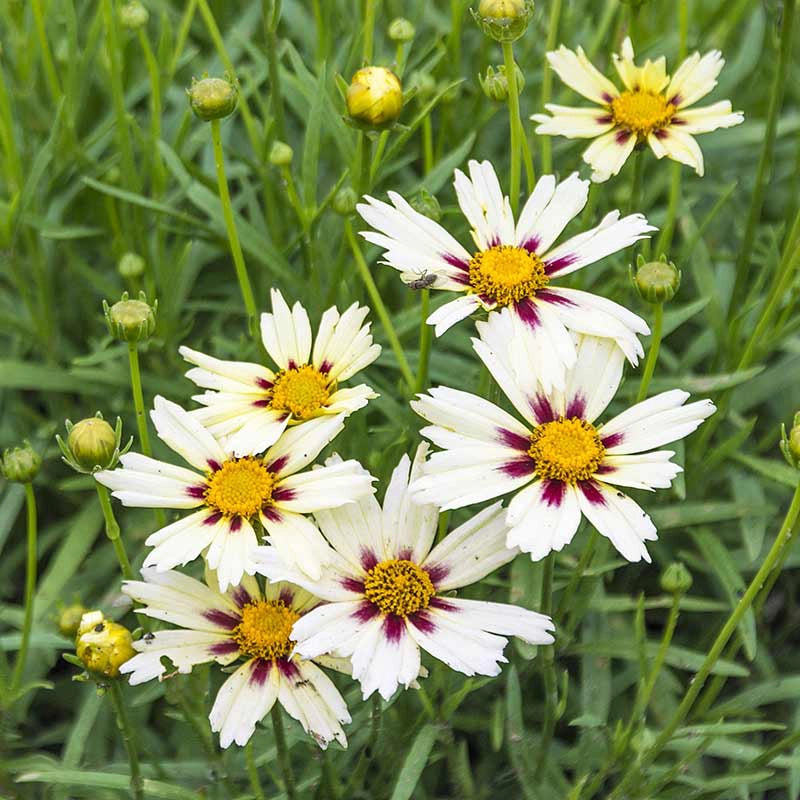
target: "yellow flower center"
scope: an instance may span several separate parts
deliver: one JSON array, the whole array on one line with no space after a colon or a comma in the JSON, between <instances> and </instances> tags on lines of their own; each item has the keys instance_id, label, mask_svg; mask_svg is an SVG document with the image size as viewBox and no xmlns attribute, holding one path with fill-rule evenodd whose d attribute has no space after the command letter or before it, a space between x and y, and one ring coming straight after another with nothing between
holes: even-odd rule
<instances>
[{"instance_id":1,"label":"yellow flower center","mask_svg":"<svg viewBox=\"0 0 800 800\"><path fill-rule=\"evenodd\" d=\"M284 370L277 374L270 395L270 404L273 409L290 412L296 418L305 420L315 415L318 410L327 403L330 396L330 383L329 378L309 364L301 367Z\"/></svg>"},{"instance_id":2,"label":"yellow flower center","mask_svg":"<svg viewBox=\"0 0 800 800\"><path fill-rule=\"evenodd\" d=\"M536 471L541 478L547 480L556 480L572 484L590 479L596 472L604 457L605 449L593 425L577 417L567 419L563 418L545 423L535 429L531 436L531 443L528 453L535 463Z\"/></svg>"},{"instance_id":3,"label":"yellow flower center","mask_svg":"<svg viewBox=\"0 0 800 800\"><path fill-rule=\"evenodd\" d=\"M295 644L290 638L290 633L295 622L299 619L300 615L285 605L282 600L272 601L261 600L245 605L241 612L241 623L232 631L232 636L243 655L268 660L274 660L288 657Z\"/></svg>"},{"instance_id":4,"label":"yellow flower center","mask_svg":"<svg viewBox=\"0 0 800 800\"><path fill-rule=\"evenodd\" d=\"M506 306L531 296L548 284L549 280L542 260L524 248L506 245L498 245L487 250L476 253L469 263L469 280L472 293L487 297L499 306Z\"/></svg>"},{"instance_id":5,"label":"yellow flower center","mask_svg":"<svg viewBox=\"0 0 800 800\"><path fill-rule=\"evenodd\" d=\"M407 616L427 607L435 592L433 584L427 572L411 561L390 559L380 562L369 571L364 582L364 594L367 599L379 608L382 613Z\"/></svg>"},{"instance_id":6,"label":"yellow flower center","mask_svg":"<svg viewBox=\"0 0 800 800\"><path fill-rule=\"evenodd\" d=\"M615 123L620 126L636 133L639 138L644 139L655 130L661 129L669 124L676 110L675 106L667 101L663 95L644 91L625 91L611 102L611 111Z\"/></svg>"},{"instance_id":7,"label":"yellow flower center","mask_svg":"<svg viewBox=\"0 0 800 800\"><path fill-rule=\"evenodd\" d=\"M270 501L277 477L268 471L261 460L250 457L226 460L220 468L211 475L205 495L206 504L226 516L234 516L251 517Z\"/></svg>"}]
</instances>

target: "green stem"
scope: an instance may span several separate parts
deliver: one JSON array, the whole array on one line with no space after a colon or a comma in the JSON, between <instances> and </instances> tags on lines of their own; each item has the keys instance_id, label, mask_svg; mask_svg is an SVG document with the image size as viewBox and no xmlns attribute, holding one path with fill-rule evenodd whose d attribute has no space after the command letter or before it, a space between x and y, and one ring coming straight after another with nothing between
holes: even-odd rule
<instances>
[{"instance_id":1,"label":"green stem","mask_svg":"<svg viewBox=\"0 0 800 800\"><path fill-rule=\"evenodd\" d=\"M522 131L522 125L520 117L519 94L516 77L516 67L513 52L513 44L509 42L503 42L502 47L504 58L504 64L508 87L508 98L510 137L510 201L513 214L518 212L521 175L521 144L520 135Z\"/></svg>"},{"instance_id":2,"label":"green stem","mask_svg":"<svg viewBox=\"0 0 800 800\"><path fill-rule=\"evenodd\" d=\"M27 515L27 546L26 573L24 595L24 614L20 645L10 685L12 695L19 687L23 674L29 648L32 629L37 571L37 509L34 491L31 483L25 483L25 491Z\"/></svg>"},{"instance_id":3,"label":"green stem","mask_svg":"<svg viewBox=\"0 0 800 800\"><path fill-rule=\"evenodd\" d=\"M545 52L554 51L557 39L562 6L561 0L551 0L550 13L545 48ZM543 111L551 98L553 78L553 71L546 62L542 71L542 83L540 107ZM541 170L543 174L552 174L552 144L550 136L541 136L542 156Z\"/></svg>"},{"instance_id":4,"label":"green stem","mask_svg":"<svg viewBox=\"0 0 800 800\"><path fill-rule=\"evenodd\" d=\"M111 680L108 691L117 717L117 724L122 736L129 762L131 792L134 800L143 800L144 796L143 785L135 736L127 711L119 680Z\"/></svg>"},{"instance_id":5,"label":"green stem","mask_svg":"<svg viewBox=\"0 0 800 800\"><path fill-rule=\"evenodd\" d=\"M783 7L782 29L778 63L771 90L765 133L745 230L735 266L736 276L728 313L729 327L729 348L734 346L741 321L740 310L746 291L750 284L751 258L756 236L756 230L761 217L766 186L771 169L778 123L784 92L784 88L791 56L796 0L785 0Z\"/></svg>"},{"instance_id":6,"label":"green stem","mask_svg":"<svg viewBox=\"0 0 800 800\"><path fill-rule=\"evenodd\" d=\"M160 68L144 29L140 27L138 34L140 45L145 58L150 84L151 99L150 103L151 121L150 127L152 152L149 154L152 161L151 179L154 193L157 197L163 193L166 182L166 175L164 165L158 147L158 143L161 138L161 122L162 110Z\"/></svg>"},{"instance_id":7,"label":"green stem","mask_svg":"<svg viewBox=\"0 0 800 800\"><path fill-rule=\"evenodd\" d=\"M284 732L280 706L276 701L271 710L271 715L279 765L284 779L286 793L289 800L297 800L297 792L294 777L292 770Z\"/></svg>"},{"instance_id":8,"label":"green stem","mask_svg":"<svg viewBox=\"0 0 800 800\"><path fill-rule=\"evenodd\" d=\"M634 778L639 775L652 763L672 737L675 731L686 717L728 642L745 613L751 606L756 596L778 560L780 555L791 536L792 530L800 514L800 484L794 493L790 507L773 544L761 566L725 623L706 656L700 668L692 680L680 704L651 747L645 751L638 762L630 764L621 781L610 796L608 800L617 800L622 797Z\"/></svg>"},{"instance_id":9,"label":"green stem","mask_svg":"<svg viewBox=\"0 0 800 800\"><path fill-rule=\"evenodd\" d=\"M654 315L652 336L648 353L638 391L636 403L641 402L647 397L648 390L656 365L662 338L663 326L663 312L664 308L663 303L656 303L654 310Z\"/></svg>"},{"instance_id":10,"label":"green stem","mask_svg":"<svg viewBox=\"0 0 800 800\"><path fill-rule=\"evenodd\" d=\"M633 169L631 179L631 184L628 209L628 214L638 212L641 200L642 183L644 164L644 159L642 153L638 150L634 150L633 155Z\"/></svg>"},{"instance_id":11,"label":"green stem","mask_svg":"<svg viewBox=\"0 0 800 800\"><path fill-rule=\"evenodd\" d=\"M362 57L363 64L370 64L373 58L374 29L375 23L375 0L364 0L363 44Z\"/></svg>"},{"instance_id":12,"label":"green stem","mask_svg":"<svg viewBox=\"0 0 800 800\"><path fill-rule=\"evenodd\" d=\"M423 120L422 128L423 136L423 158L424 174L426 175L432 170L434 163L433 133L432 128L432 123L430 113Z\"/></svg>"},{"instance_id":13,"label":"green stem","mask_svg":"<svg viewBox=\"0 0 800 800\"><path fill-rule=\"evenodd\" d=\"M220 132L220 122L217 118L210 121L219 194L232 255L241 292L251 326L255 324L257 310L235 223L225 170L223 151Z\"/></svg>"},{"instance_id":14,"label":"green stem","mask_svg":"<svg viewBox=\"0 0 800 800\"><path fill-rule=\"evenodd\" d=\"M286 137L286 130L284 106L281 86L280 71L278 56L277 23L280 15L271 15L272 18L268 20L265 0L264 17L270 87L271 107L272 113L275 120L275 132L278 139L285 141Z\"/></svg>"},{"instance_id":15,"label":"green stem","mask_svg":"<svg viewBox=\"0 0 800 800\"><path fill-rule=\"evenodd\" d=\"M419 355L417 377L415 387L415 393L422 392L427 386L429 361L430 357L432 334L432 328L426 321L429 315L430 290L425 288L420 291L420 323L419 346Z\"/></svg>"},{"instance_id":16,"label":"green stem","mask_svg":"<svg viewBox=\"0 0 800 800\"><path fill-rule=\"evenodd\" d=\"M119 525L115 517L107 489L95 480L95 485L105 522L105 530L108 539L112 542L121 570L124 580L134 580L135 576L126 552Z\"/></svg>"},{"instance_id":17,"label":"green stem","mask_svg":"<svg viewBox=\"0 0 800 800\"><path fill-rule=\"evenodd\" d=\"M245 752L246 766L252 791L256 800L265 800L265 794L259 776L253 748L253 739L251 738L247 743L245 747Z\"/></svg>"},{"instance_id":18,"label":"green stem","mask_svg":"<svg viewBox=\"0 0 800 800\"><path fill-rule=\"evenodd\" d=\"M57 73L48 42L41 0L31 0L31 5L33 13L36 30L39 41L46 80L48 88L54 103L58 103L61 97L61 89Z\"/></svg>"},{"instance_id":19,"label":"green stem","mask_svg":"<svg viewBox=\"0 0 800 800\"><path fill-rule=\"evenodd\" d=\"M345 234L353 253L359 273L365 285L375 310L381 322L388 340L398 362L399 369L410 391L415 385L415 378L411 369L404 351L385 305L382 299L354 234L350 220L345 221Z\"/></svg>"},{"instance_id":20,"label":"green stem","mask_svg":"<svg viewBox=\"0 0 800 800\"><path fill-rule=\"evenodd\" d=\"M537 780L541 782L556 725L556 710L558 702L554 657L554 650L551 646L542 649L544 687L545 693L545 716L542 728L541 740L535 774ZM542 579L540 610L543 614L550 616L552 610L553 578L555 554L551 553L544 561Z\"/></svg>"},{"instance_id":21,"label":"green stem","mask_svg":"<svg viewBox=\"0 0 800 800\"><path fill-rule=\"evenodd\" d=\"M356 156L358 161L357 168L358 181L357 192L360 198L369 191L371 184L371 174L372 170L371 155L371 142L367 134L362 131L359 135Z\"/></svg>"},{"instance_id":22,"label":"green stem","mask_svg":"<svg viewBox=\"0 0 800 800\"><path fill-rule=\"evenodd\" d=\"M172 78L177 68L178 61L183 52L194 18L197 6L197 0L188 0L178 27L178 32L175 38L175 45L168 65L167 76Z\"/></svg>"},{"instance_id":23,"label":"green stem","mask_svg":"<svg viewBox=\"0 0 800 800\"><path fill-rule=\"evenodd\" d=\"M128 347L131 384L136 416L136 420L141 449L144 455L151 457L152 453L145 412L137 343L129 342Z\"/></svg>"}]
</instances>

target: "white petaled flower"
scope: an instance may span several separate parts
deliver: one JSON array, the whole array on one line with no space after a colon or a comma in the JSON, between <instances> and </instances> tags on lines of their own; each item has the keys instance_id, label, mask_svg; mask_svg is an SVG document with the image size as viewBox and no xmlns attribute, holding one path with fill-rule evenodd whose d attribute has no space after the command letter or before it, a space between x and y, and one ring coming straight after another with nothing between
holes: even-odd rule
<instances>
[{"instance_id":1,"label":"white petaled flower","mask_svg":"<svg viewBox=\"0 0 800 800\"><path fill-rule=\"evenodd\" d=\"M480 308L490 312L509 307L515 322L515 335L510 343L515 368L523 375L534 361L545 385L563 388L564 369L575 362L575 349L569 330L613 338L634 365L643 351L636 335L650 333L644 320L614 302L585 291L556 286L553 282L637 242L654 229L640 213L621 218L617 210L606 215L598 226L553 246L570 221L579 214L587 202L589 183L574 174L559 184L551 174L541 177L515 223L508 198L503 196L495 170L489 162L469 161L470 178L457 169L454 184L460 207L471 227L474 246L469 251L438 224L414 210L400 195L389 192L393 206L370 197L357 207L361 215L377 232L361 232L365 239L385 249L383 263L397 269L406 283L414 282L423 273L436 278L430 288L459 292L463 295L439 308L427 320L439 335Z\"/></svg>"},{"instance_id":2,"label":"white petaled flower","mask_svg":"<svg viewBox=\"0 0 800 800\"><path fill-rule=\"evenodd\" d=\"M498 315L478 326L481 338L472 340L476 351L524 422L481 397L448 388L435 388L411 403L417 413L432 424L420 432L443 450L432 455L424 475L411 486L418 502L436 502L444 509L458 508L513 493L506 519L509 529L507 546L518 547L536 561L571 542L583 515L629 561L650 560L644 541L657 539L656 527L641 507L618 487L651 490L668 487L682 468L670 462L673 451L652 449L687 436L716 410L709 399L684 405L690 394L679 390L667 391L640 402L601 425L596 422L615 394L620 383L624 358L611 340L592 337L577 337L578 360L568 374L566 390L546 392L531 382L526 386L515 377L505 353L505 344L513 329L507 315Z\"/></svg>"},{"instance_id":3,"label":"white petaled flower","mask_svg":"<svg viewBox=\"0 0 800 800\"><path fill-rule=\"evenodd\" d=\"M126 506L183 509L200 509L150 535L145 543L153 548L143 563L163 571L189 562L203 554L209 566L217 572L221 588L240 582L243 574L255 574L252 552L259 543L252 523L260 519L273 546L312 577L320 576L319 544L324 543L315 525L302 514L347 503L373 491L372 478L355 460L302 472L344 425L344 414L319 418L287 432L261 457L237 457L221 445L195 417L176 404L156 396L151 416L159 437L196 469L192 470L131 452L120 457L122 468L96 473L95 478Z\"/></svg>"},{"instance_id":4,"label":"white petaled flower","mask_svg":"<svg viewBox=\"0 0 800 800\"><path fill-rule=\"evenodd\" d=\"M378 396L368 385L340 388L339 383L347 380L373 362L380 355L380 345L373 344L369 323L363 324L369 309L355 303L340 315L335 306L324 311L314 339L307 312L299 302L290 309L280 292L271 290L272 312L261 315L262 344L277 366L276 372L261 364L217 359L184 346L180 348L181 355L196 367L185 373L195 384L209 390L192 398L205 406L190 412L237 456L254 455L262 452L274 443L285 429L325 415L351 414Z\"/></svg>"},{"instance_id":5,"label":"white petaled flower","mask_svg":"<svg viewBox=\"0 0 800 800\"><path fill-rule=\"evenodd\" d=\"M658 159L665 156L694 168L699 175L704 175L703 154L693 136L740 124L744 118L742 112L733 112L730 101L721 101L705 107L688 109L714 89L719 74L725 62L719 51L713 50L702 56L697 52L685 59L673 76L667 75L665 57L647 61L640 67L635 64L633 47L629 37L622 44L622 53L613 55L614 64L625 89L621 91L592 65L580 46L575 52L562 45L557 51L547 53L548 62L565 84L600 107L596 108L577 108L551 104L545 106L551 115L537 114L530 117L539 123L536 133L594 140L582 157L594 170L593 181L604 181L618 173L637 144L647 143Z\"/></svg>"},{"instance_id":6,"label":"white petaled flower","mask_svg":"<svg viewBox=\"0 0 800 800\"><path fill-rule=\"evenodd\" d=\"M348 744L341 724L351 721L345 702L332 682L316 664L293 655L292 625L320 602L305 590L289 584L270 584L262 592L255 578L248 577L224 594L197 580L173 571L161 573L154 570L143 570L145 581L124 581L123 592L143 606L136 611L182 627L149 633L133 644L138 653L121 667L121 673L130 675L130 684L138 684L163 676L166 671L161 659L166 656L180 673L189 673L193 666L214 661L223 666L245 659L221 686L209 716L212 731L220 733L220 747L227 748L232 742L244 747L255 730L255 726L270 710L276 701L324 748L335 738L344 748ZM347 671L349 664L331 659L320 659L324 665Z\"/></svg>"},{"instance_id":7,"label":"white petaled flower","mask_svg":"<svg viewBox=\"0 0 800 800\"><path fill-rule=\"evenodd\" d=\"M320 581L311 582L282 561L274 549L261 548L258 567L270 580L293 579L327 601L297 621L292 631L298 654L309 659L328 652L351 660L353 677L360 681L364 699L376 691L388 700L399 686L410 687L421 673L421 648L465 675L499 675L507 636L513 635L536 645L553 643L551 618L514 605L457 598L449 593L479 580L498 567L510 561L518 551L505 545L506 527L500 502L486 509L432 547L438 524L438 509L434 505L413 503L407 485L421 474L428 444L421 444L412 465L405 455L394 470L382 507L370 496L349 507L315 514L318 524L335 551Z\"/></svg>"}]
</instances>

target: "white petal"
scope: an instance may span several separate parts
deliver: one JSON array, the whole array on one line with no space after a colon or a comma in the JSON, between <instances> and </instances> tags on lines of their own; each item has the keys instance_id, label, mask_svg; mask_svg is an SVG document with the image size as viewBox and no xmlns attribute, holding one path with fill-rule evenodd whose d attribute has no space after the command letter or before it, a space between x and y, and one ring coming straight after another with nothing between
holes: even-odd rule
<instances>
[{"instance_id":1,"label":"white petal","mask_svg":"<svg viewBox=\"0 0 800 800\"><path fill-rule=\"evenodd\" d=\"M321 416L289 429L270 449L264 456L264 462L269 468L277 464L279 468L273 470L282 478L299 471L314 461L325 446L337 436L344 426L345 414L340 414L335 416Z\"/></svg>"},{"instance_id":2,"label":"white petal","mask_svg":"<svg viewBox=\"0 0 800 800\"><path fill-rule=\"evenodd\" d=\"M154 566L161 572L190 562L197 558L219 532L223 532L229 530L229 522L224 518L216 519L216 515L206 508L171 524L150 535L144 544L155 547L147 556L144 562L145 567Z\"/></svg>"},{"instance_id":3,"label":"white petal","mask_svg":"<svg viewBox=\"0 0 800 800\"><path fill-rule=\"evenodd\" d=\"M235 586L240 583L245 573L252 575L255 573L255 564L252 557L253 551L258 545L257 537L253 528L249 521L241 518L235 531L231 525L225 526L218 526L214 538L210 544L206 556L209 567L216 571L220 589L224 592L229 585Z\"/></svg>"},{"instance_id":4,"label":"white petal","mask_svg":"<svg viewBox=\"0 0 800 800\"><path fill-rule=\"evenodd\" d=\"M552 199L556 186L555 175L543 175L537 182L531 194L520 213L516 228L515 238L517 245L523 245L529 241L531 234L541 215Z\"/></svg>"},{"instance_id":5,"label":"white petal","mask_svg":"<svg viewBox=\"0 0 800 800\"><path fill-rule=\"evenodd\" d=\"M557 51L547 52L547 58L551 66L565 84L585 97L601 105L608 105L619 93L618 89L594 67L586 56L582 48L578 46L577 51L572 51L562 45Z\"/></svg>"},{"instance_id":6,"label":"white petal","mask_svg":"<svg viewBox=\"0 0 800 800\"><path fill-rule=\"evenodd\" d=\"M570 139L581 138L595 138L611 130L615 125L612 115L608 110L600 108L584 108L570 107L549 103L545 107L551 116L544 114L535 114L531 116L532 120L539 123L534 131L539 135L554 135L563 136Z\"/></svg>"},{"instance_id":7,"label":"white petal","mask_svg":"<svg viewBox=\"0 0 800 800\"><path fill-rule=\"evenodd\" d=\"M358 612L364 602L359 600L323 604L302 617L293 625L291 637L296 643L295 652L305 658L313 658L332 652L344 655L351 655L365 623L359 619Z\"/></svg>"},{"instance_id":8,"label":"white petal","mask_svg":"<svg viewBox=\"0 0 800 800\"><path fill-rule=\"evenodd\" d=\"M374 361L380 353L380 346L374 345L370 331L370 324L362 325L370 309L354 303L340 317L336 308L329 309L323 314L313 352L313 364L317 369L327 365L327 374L331 380L346 380L358 371Z\"/></svg>"},{"instance_id":9,"label":"white petal","mask_svg":"<svg viewBox=\"0 0 800 800\"><path fill-rule=\"evenodd\" d=\"M268 534L268 541L288 565L295 567L312 579L317 580L321 577L323 565L327 560L330 549L317 528L311 520L296 513L282 510L277 513L262 514L261 521Z\"/></svg>"},{"instance_id":10,"label":"white petal","mask_svg":"<svg viewBox=\"0 0 800 800\"><path fill-rule=\"evenodd\" d=\"M266 350L280 368L285 369L291 364L298 367L307 364L310 356L312 335L307 313L299 302L291 310L278 289L271 289L272 313L261 314L261 327L262 339Z\"/></svg>"},{"instance_id":11,"label":"white petal","mask_svg":"<svg viewBox=\"0 0 800 800\"><path fill-rule=\"evenodd\" d=\"M594 140L584 152L582 156L584 161L592 167L593 171L591 178L593 182L603 182L618 174L633 151L636 145L637 137L629 132L621 129L615 128Z\"/></svg>"},{"instance_id":12,"label":"white petal","mask_svg":"<svg viewBox=\"0 0 800 800\"><path fill-rule=\"evenodd\" d=\"M725 62L719 50L712 50L701 57L697 51L685 59L674 74L666 92L666 97L679 108L684 108L695 103L710 92L717 85L717 78Z\"/></svg>"},{"instance_id":13,"label":"white petal","mask_svg":"<svg viewBox=\"0 0 800 800\"><path fill-rule=\"evenodd\" d=\"M226 458L226 453L210 433L184 409L160 396L156 396L151 416L159 437L171 448L193 466L204 471L208 470L211 462L223 463Z\"/></svg>"},{"instance_id":14,"label":"white petal","mask_svg":"<svg viewBox=\"0 0 800 800\"><path fill-rule=\"evenodd\" d=\"M248 393L264 393L259 381L273 382L274 373L263 365L247 362L231 361L215 358L181 345L179 352L184 359L199 368L189 370L185 375L199 386L210 389Z\"/></svg>"},{"instance_id":15,"label":"white petal","mask_svg":"<svg viewBox=\"0 0 800 800\"><path fill-rule=\"evenodd\" d=\"M475 242L479 250L488 249L498 244L514 244L514 220L509 201L503 194L493 166L487 161L479 162L471 159L468 163L470 177L456 169L454 185L459 205L471 226Z\"/></svg>"},{"instance_id":16,"label":"white petal","mask_svg":"<svg viewBox=\"0 0 800 800\"><path fill-rule=\"evenodd\" d=\"M625 355L613 339L590 336L579 336L577 344L577 359L567 376L565 416L577 416L589 422L593 422L601 415L615 395L621 380Z\"/></svg>"},{"instance_id":17,"label":"white petal","mask_svg":"<svg viewBox=\"0 0 800 800\"><path fill-rule=\"evenodd\" d=\"M742 112L733 112L730 101L724 100L705 107L683 111L673 117L671 126L680 126L680 131L689 134L704 134L722 128L728 128L740 124L745 120Z\"/></svg>"},{"instance_id":18,"label":"white petal","mask_svg":"<svg viewBox=\"0 0 800 800\"><path fill-rule=\"evenodd\" d=\"M554 630L553 622L548 616L517 606L509 604L454 598L448 598L446 603L454 609L447 612L461 624L506 636L515 636L530 644L551 644L555 640L549 632Z\"/></svg>"},{"instance_id":19,"label":"white petal","mask_svg":"<svg viewBox=\"0 0 800 800\"><path fill-rule=\"evenodd\" d=\"M476 295L469 294L458 298L443 305L431 314L426 321L429 325L433 325L436 337L440 336L456 323L467 317L481 307L481 303Z\"/></svg>"},{"instance_id":20,"label":"white petal","mask_svg":"<svg viewBox=\"0 0 800 800\"><path fill-rule=\"evenodd\" d=\"M604 482L617 485L646 490L653 490L659 488L667 488L671 485L672 481L682 470L680 466L669 462L675 452L669 451L656 451L642 454L630 455L614 455L606 456L602 465L601 477Z\"/></svg>"},{"instance_id":21,"label":"white petal","mask_svg":"<svg viewBox=\"0 0 800 800\"><path fill-rule=\"evenodd\" d=\"M656 157L660 159L666 156L678 162L694 168L699 176L704 176L704 162L701 149L693 137L676 126L670 126L659 131L649 135L647 141Z\"/></svg>"},{"instance_id":22,"label":"white petal","mask_svg":"<svg viewBox=\"0 0 800 800\"><path fill-rule=\"evenodd\" d=\"M279 482L277 487L281 493L280 499L276 498L274 503L277 510L298 513L308 513L337 507L344 504L353 502L375 491L372 483L375 479L355 459L316 468L289 477Z\"/></svg>"}]
</instances>

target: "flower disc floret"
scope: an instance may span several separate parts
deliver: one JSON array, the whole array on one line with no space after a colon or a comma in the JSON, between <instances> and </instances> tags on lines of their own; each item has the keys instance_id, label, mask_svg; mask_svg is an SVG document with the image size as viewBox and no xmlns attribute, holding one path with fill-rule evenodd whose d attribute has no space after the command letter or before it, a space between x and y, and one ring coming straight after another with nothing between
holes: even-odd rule
<instances>
[{"instance_id":1,"label":"flower disc floret","mask_svg":"<svg viewBox=\"0 0 800 800\"><path fill-rule=\"evenodd\" d=\"M290 637L291 630L300 615L288 607L281 600L273 601L262 600L245 605L241 612L241 622L233 631L232 636L243 655L272 661L287 658L293 650L294 644Z\"/></svg>"},{"instance_id":2,"label":"flower disc floret","mask_svg":"<svg viewBox=\"0 0 800 800\"><path fill-rule=\"evenodd\" d=\"M549 278L545 271L544 263L538 256L521 247L505 245L498 245L475 254L469 264L469 279L471 292L494 302L500 307L508 306L534 294L549 283Z\"/></svg>"},{"instance_id":3,"label":"flower disc floret","mask_svg":"<svg viewBox=\"0 0 800 800\"><path fill-rule=\"evenodd\" d=\"M662 94L638 90L633 91L625 91L611 102L611 110L614 122L618 125L631 131L643 140L654 131L666 127L670 122L676 110L675 106L667 101Z\"/></svg>"},{"instance_id":4,"label":"flower disc floret","mask_svg":"<svg viewBox=\"0 0 800 800\"><path fill-rule=\"evenodd\" d=\"M250 457L226 460L210 477L205 495L205 501L208 506L218 511L225 516L238 516L250 518L271 501L276 478L259 459Z\"/></svg>"},{"instance_id":5,"label":"flower disc floret","mask_svg":"<svg viewBox=\"0 0 800 800\"><path fill-rule=\"evenodd\" d=\"M535 429L531 437L531 443L528 453L535 463L536 472L543 480L555 480L571 484L591 479L601 464L605 454L605 449L596 430L593 425L577 417L563 418L545 423Z\"/></svg>"},{"instance_id":6,"label":"flower disc floret","mask_svg":"<svg viewBox=\"0 0 800 800\"><path fill-rule=\"evenodd\" d=\"M313 417L318 410L326 404L330 397L329 378L309 364L301 367L282 371L277 375L271 390L270 404L273 409L290 412L296 418L304 420Z\"/></svg>"},{"instance_id":7,"label":"flower disc floret","mask_svg":"<svg viewBox=\"0 0 800 800\"><path fill-rule=\"evenodd\" d=\"M391 559L382 561L369 570L364 583L364 596L383 613L406 617L428 607L430 600L435 594L435 589L428 573L416 564L408 560Z\"/></svg>"}]
</instances>

